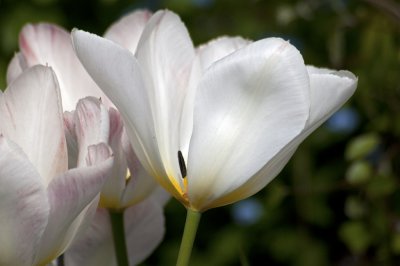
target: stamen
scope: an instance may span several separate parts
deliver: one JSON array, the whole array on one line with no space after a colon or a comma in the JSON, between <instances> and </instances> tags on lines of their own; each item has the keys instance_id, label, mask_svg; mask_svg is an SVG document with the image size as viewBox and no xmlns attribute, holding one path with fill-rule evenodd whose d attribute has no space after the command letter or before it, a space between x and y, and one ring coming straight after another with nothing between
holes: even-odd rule
<instances>
[{"instance_id":1,"label":"stamen","mask_svg":"<svg viewBox=\"0 0 400 266\"><path fill-rule=\"evenodd\" d=\"M183 157L182 153L179 149L178 154L178 160L181 173L183 179L184 178L187 176L187 171L185 161Z\"/></svg>"}]
</instances>

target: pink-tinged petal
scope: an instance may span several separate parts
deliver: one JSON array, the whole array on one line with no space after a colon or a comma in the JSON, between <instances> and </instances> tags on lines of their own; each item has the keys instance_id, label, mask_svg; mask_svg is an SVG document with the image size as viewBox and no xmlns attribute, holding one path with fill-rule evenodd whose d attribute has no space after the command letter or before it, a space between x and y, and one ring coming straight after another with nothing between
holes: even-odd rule
<instances>
[{"instance_id":1,"label":"pink-tinged petal","mask_svg":"<svg viewBox=\"0 0 400 266\"><path fill-rule=\"evenodd\" d=\"M130 265L137 265L148 257L156 248L160 244L165 232L165 224L163 212L163 209L159 203L151 199L148 199L127 209L124 216L125 227Z\"/></svg>"},{"instance_id":2,"label":"pink-tinged petal","mask_svg":"<svg viewBox=\"0 0 400 266\"><path fill-rule=\"evenodd\" d=\"M31 164L26 156L18 146L0 135L0 240L0 265L25 265L29 266L33 264L34 258L39 248L39 243L47 224L50 209L45 186L35 167Z\"/></svg>"},{"instance_id":3,"label":"pink-tinged petal","mask_svg":"<svg viewBox=\"0 0 400 266\"><path fill-rule=\"evenodd\" d=\"M75 127L76 133L79 149L78 162L78 166L85 165L85 159L87 156L89 146L96 144L101 142L108 143L110 124L108 112L106 108L98 99L92 97L88 97L79 101L76 108L75 115Z\"/></svg>"},{"instance_id":4,"label":"pink-tinged petal","mask_svg":"<svg viewBox=\"0 0 400 266\"><path fill-rule=\"evenodd\" d=\"M194 48L186 28L178 16L168 10L155 13L150 19L146 25L136 51L136 56L145 76L144 81L148 90L149 96L149 102L155 129L155 136L162 161L164 165L166 172L169 177L166 181L173 182L174 186L184 188L179 168L178 157L178 152L180 149L182 111L189 81L191 68L195 55Z\"/></svg>"},{"instance_id":5,"label":"pink-tinged petal","mask_svg":"<svg viewBox=\"0 0 400 266\"><path fill-rule=\"evenodd\" d=\"M20 76L9 85L0 100L0 133L17 143L24 151L41 176L45 179L47 183L55 176L63 172L67 169L67 154L60 95L56 77L51 68L38 65L28 69Z\"/></svg>"},{"instance_id":6,"label":"pink-tinged petal","mask_svg":"<svg viewBox=\"0 0 400 266\"><path fill-rule=\"evenodd\" d=\"M200 82L196 97L194 116L194 127L190 147L187 165L188 173L188 194L192 209L204 210L215 206L214 202L225 195L230 193L244 184L270 160L302 131L309 116L310 106L309 97L309 78L302 57L296 48L285 41L275 38L269 38L251 44L218 61L208 69ZM252 191L242 191L242 194L234 194L234 201L250 196ZM263 187L256 187L257 191Z\"/></svg>"},{"instance_id":7,"label":"pink-tinged petal","mask_svg":"<svg viewBox=\"0 0 400 266\"><path fill-rule=\"evenodd\" d=\"M6 80L8 85L20 75L21 75L23 71L26 67L26 63L24 58L21 53L16 53L10 62L7 69Z\"/></svg>"},{"instance_id":8,"label":"pink-tinged petal","mask_svg":"<svg viewBox=\"0 0 400 266\"><path fill-rule=\"evenodd\" d=\"M136 50L140 37L145 26L152 14L149 10L138 10L124 16L108 28L104 35L104 37L115 42L130 51L134 54Z\"/></svg>"},{"instance_id":9,"label":"pink-tinged petal","mask_svg":"<svg viewBox=\"0 0 400 266\"><path fill-rule=\"evenodd\" d=\"M159 204L150 199L125 210L124 217L125 229L129 260L129 265L137 265L150 255L161 241L165 231L163 211ZM90 228L82 237L77 239L65 254L65 259L66 265L73 266L78 266L82 265L89 266L117 266L111 230L110 218L107 210L99 208Z\"/></svg>"},{"instance_id":10,"label":"pink-tinged petal","mask_svg":"<svg viewBox=\"0 0 400 266\"><path fill-rule=\"evenodd\" d=\"M67 111L63 113L64 125L64 130L66 139L68 154L68 169L76 168L78 159L79 150L76 133L75 128L75 121L74 117L75 117L74 111L69 112Z\"/></svg>"},{"instance_id":11,"label":"pink-tinged petal","mask_svg":"<svg viewBox=\"0 0 400 266\"><path fill-rule=\"evenodd\" d=\"M49 258L60 255L67 247L78 231L80 223L74 222L83 211L87 211L88 205L91 204L99 193L105 181L109 176L113 162L111 155L111 151L106 144L99 144L89 149L88 160L88 164L95 163L93 166L83 167L72 169L53 179L48 188L48 195L51 208L49 222L42 240L41 252L37 262L38 264L47 263Z\"/></svg>"},{"instance_id":12,"label":"pink-tinged petal","mask_svg":"<svg viewBox=\"0 0 400 266\"><path fill-rule=\"evenodd\" d=\"M161 187L160 186L156 187L150 196L150 197L163 207L168 203L171 198L171 195L165 190Z\"/></svg>"},{"instance_id":13,"label":"pink-tinged petal","mask_svg":"<svg viewBox=\"0 0 400 266\"><path fill-rule=\"evenodd\" d=\"M108 40L92 34L83 31L73 30L72 35L75 51L88 72L94 79L102 90L107 94L117 107L124 121L124 125L137 156L146 170L154 176L165 177L166 175L159 153L154 127L151 108L149 102L149 93L144 84L142 72L135 57L127 50ZM173 186L168 182L164 180L164 186L169 187L170 192L174 190Z\"/></svg>"},{"instance_id":14,"label":"pink-tinged petal","mask_svg":"<svg viewBox=\"0 0 400 266\"><path fill-rule=\"evenodd\" d=\"M92 96L103 99L104 103L109 106L113 105L96 85L86 72L80 63L73 50L69 32L55 25L42 23L33 25L29 24L23 27L19 39L19 44L22 54L26 60L28 66L32 66L37 64L41 64L51 66L54 70L59 80L64 110L74 110L78 100L87 96Z\"/></svg>"},{"instance_id":15,"label":"pink-tinged petal","mask_svg":"<svg viewBox=\"0 0 400 266\"><path fill-rule=\"evenodd\" d=\"M121 138L123 130L123 124L122 119L118 111L110 107L109 113L110 127L110 132L108 142L113 152L114 158L114 163L112 171L111 178L108 179L103 187L101 194L100 206L105 208L114 209L119 209L124 207L121 203L121 199L124 191L127 179L127 163L123 148L122 149Z\"/></svg>"}]
</instances>

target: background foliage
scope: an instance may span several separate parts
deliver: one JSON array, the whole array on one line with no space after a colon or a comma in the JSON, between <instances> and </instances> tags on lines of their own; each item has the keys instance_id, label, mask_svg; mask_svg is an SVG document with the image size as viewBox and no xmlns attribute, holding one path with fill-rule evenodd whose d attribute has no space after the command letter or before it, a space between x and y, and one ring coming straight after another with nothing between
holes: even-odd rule
<instances>
[{"instance_id":1,"label":"background foliage","mask_svg":"<svg viewBox=\"0 0 400 266\"><path fill-rule=\"evenodd\" d=\"M7 65L17 47L18 32L25 23L44 21L57 23L68 29L76 27L100 34L114 21L123 14L137 8L147 8L153 10L168 8L178 13L187 26L196 45L221 35L239 35L252 39L279 36L290 40L302 53L307 64L340 69L349 69L359 77L358 90L350 102L302 144L284 171L270 184L255 196L240 203L206 212L200 225L191 265L291 265L298 266L321 265L400 265L400 192L399 188L400 154L400 2L390 0L287 0L273 1L251 0L247 1L223 0L146 0L139 1L117 0L35 0L30 1L0 0L0 88L5 88L5 74ZM185 212L183 207L172 199L165 209L167 231L164 242L143 265L174 265L184 224Z\"/></svg>"}]
</instances>

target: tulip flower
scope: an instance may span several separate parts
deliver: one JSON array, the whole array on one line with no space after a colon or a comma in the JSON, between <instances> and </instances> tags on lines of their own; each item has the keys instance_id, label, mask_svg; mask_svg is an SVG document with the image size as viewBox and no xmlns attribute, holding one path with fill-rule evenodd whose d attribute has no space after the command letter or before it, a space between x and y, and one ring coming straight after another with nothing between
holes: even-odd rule
<instances>
[{"instance_id":1,"label":"tulip flower","mask_svg":"<svg viewBox=\"0 0 400 266\"><path fill-rule=\"evenodd\" d=\"M111 216L109 212L125 213L124 225L128 244L128 253L130 264L136 264L149 255L160 242L164 234L164 220L162 207L167 199L165 191L158 188L158 184L146 172L137 159L126 136L120 115L111 102L97 86L83 68L73 50L69 32L55 25L42 23L40 24L28 24L21 31L19 41L21 51L16 54L9 66L7 78L9 83L22 72L25 67L41 63L50 65L54 68L60 81L61 93L65 111L64 115L65 131L67 138L69 162L69 168L84 163L88 147L97 142L107 143L113 151L114 161L111 176L106 182L101 192L99 208L88 232L85 232L66 254L65 259L69 261L81 261L82 255L87 263L100 256L111 255L108 259L103 260L103 265L110 265L106 262L115 261L114 243L106 243L112 235L110 221L105 220ZM147 11L135 11L116 22L105 32L105 37L117 42L134 51L143 28L151 14ZM135 204L144 205L151 209L144 211ZM82 247L88 240L92 251ZM151 219L145 225L141 223L150 215ZM137 230L142 230L143 234L137 239ZM103 230L99 230L99 223L105 224ZM161 200L147 199L157 197L161 196ZM142 218L129 218L144 214ZM78 102L79 99L89 96L96 96L87 98ZM139 252L137 246L141 246Z\"/></svg>"},{"instance_id":2,"label":"tulip flower","mask_svg":"<svg viewBox=\"0 0 400 266\"><path fill-rule=\"evenodd\" d=\"M278 38L269 38L254 42L247 41L239 38L220 38L195 50L185 27L178 16L169 11L159 11L150 18L143 31L135 54L108 40L80 30L73 30L72 37L76 53L90 75L121 112L130 139L136 153L143 165L159 182L168 191L188 208L198 212L232 203L250 196L264 187L280 172L303 139L319 126L343 104L355 91L357 80L352 73L345 71L336 71L306 66L299 51L288 42Z\"/></svg>"},{"instance_id":3,"label":"tulip flower","mask_svg":"<svg viewBox=\"0 0 400 266\"><path fill-rule=\"evenodd\" d=\"M114 161L111 177L106 182L102 190L100 200L100 207L97 211L88 232L86 232L72 244L72 248L66 252L65 257L67 265L116 265L116 257L114 244L112 240L112 227L109 219L120 212L124 214L124 221L123 226L126 235L127 253L130 265L136 265L152 253L155 248L161 241L164 234L164 220L162 206L168 197L163 196L164 190L153 192L155 185L153 178L149 177L138 161L128 141L124 136L122 120L117 110L112 108L108 109L97 99L92 97L88 97L79 101L75 111L67 114L64 119L70 135L76 138L73 142L78 146L78 164L86 155L88 147L97 142L104 142L109 144L113 151ZM156 195L149 197L150 193L161 196L160 200L155 199Z\"/></svg>"},{"instance_id":4,"label":"tulip flower","mask_svg":"<svg viewBox=\"0 0 400 266\"><path fill-rule=\"evenodd\" d=\"M56 77L51 68L42 66L37 66L27 69L8 86L4 93L0 93L0 259L0 265L45 265L55 259L67 249L74 237L82 232L90 223L90 218L94 213L97 205L99 193L111 169L113 161L109 147L103 143L97 143L88 147L88 151L85 158L85 163L79 168L68 170L66 142L64 132L61 101L59 89Z\"/></svg>"},{"instance_id":5,"label":"tulip flower","mask_svg":"<svg viewBox=\"0 0 400 266\"><path fill-rule=\"evenodd\" d=\"M208 209L226 205L253 195L267 185L282 169L303 139L319 126L343 104L354 92L358 80L351 72L322 69L306 66L299 51L288 42L278 38L269 38L254 42L238 38L219 38L195 50L186 29L177 15L169 11L159 11L150 18L144 29L134 54L115 43L84 31L74 30L72 36L75 50L82 64L95 81L121 112L130 140L139 159L148 172L152 174L166 190L187 207L188 213L178 258L177 265L188 265L190 254L201 213Z\"/></svg>"}]
</instances>

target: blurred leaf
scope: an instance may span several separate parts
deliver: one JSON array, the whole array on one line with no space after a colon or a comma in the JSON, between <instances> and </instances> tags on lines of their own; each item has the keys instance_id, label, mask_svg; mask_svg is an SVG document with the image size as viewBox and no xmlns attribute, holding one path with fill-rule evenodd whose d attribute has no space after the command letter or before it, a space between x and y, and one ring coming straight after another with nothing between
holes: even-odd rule
<instances>
[{"instance_id":1,"label":"blurred leaf","mask_svg":"<svg viewBox=\"0 0 400 266\"><path fill-rule=\"evenodd\" d=\"M346 180L351 184L356 185L363 184L371 178L373 170L371 164L363 160L361 160L355 162L351 164L347 170L346 175Z\"/></svg>"},{"instance_id":2,"label":"blurred leaf","mask_svg":"<svg viewBox=\"0 0 400 266\"><path fill-rule=\"evenodd\" d=\"M347 198L345 204L345 212L348 217L352 219L355 219L363 217L366 213L366 209L365 202L358 197L356 196L351 196Z\"/></svg>"},{"instance_id":3,"label":"blurred leaf","mask_svg":"<svg viewBox=\"0 0 400 266\"><path fill-rule=\"evenodd\" d=\"M361 159L363 158L373 151L377 147L380 142L380 140L379 136L374 133L370 133L359 136L351 141L348 145L345 152L345 156L347 160L352 160Z\"/></svg>"},{"instance_id":4,"label":"blurred leaf","mask_svg":"<svg viewBox=\"0 0 400 266\"><path fill-rule=\"evenodd\" d=\"M355 221L350 221L343 223L339 230L339 235L342 240L351 251L355 254L359 254L364 253L371 243L371 238L370 233L363 223Z\"/></svg>"},{"instance_id":5,"label":"blurred leaf","mask_svg":"<svg viewBox=\"0 0 400 266\"><path fill-rule=\"evenodd\" d=\"M366 191L369 197L373 198L377 198L384 197L389 195L395 191L397 187L397 183L395 178L389 176L377 175L370 180L367 185Z\"/></svg>"}]
</instances>

